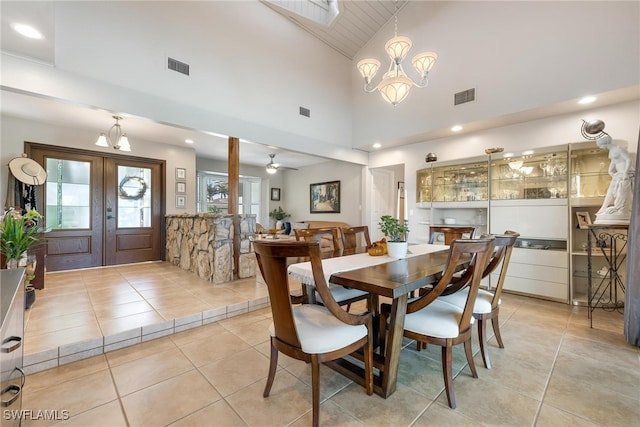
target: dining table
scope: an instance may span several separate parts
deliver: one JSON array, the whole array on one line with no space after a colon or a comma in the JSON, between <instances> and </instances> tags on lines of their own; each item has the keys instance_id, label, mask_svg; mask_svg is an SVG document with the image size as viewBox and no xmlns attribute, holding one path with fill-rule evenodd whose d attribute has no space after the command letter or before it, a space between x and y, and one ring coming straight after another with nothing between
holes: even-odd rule
<instances>
[{"instance_id":1,"label":"dining table","mask_svg":"<svg viewBox=\"0 0 640 427\"><path fill-rule=\"evenodd\" d=\"M374 355L374 393L386 398L395 392L401 351L404 323L409 295L419 288L428 287L439 279L440 274L443 270L448 258L449 246L429 244L410 245L407 258L395 259L388 256L371 256L366 253L323 259L322 266L327 283L365 291L375 296L390 299L392 307L387 328L386 344L383 349L377 346ZM325 364L356 382L364 386L364 372L357 353L351 358L344 358ZM314 284L310 262L292 264L287 268L290 277L312 288ZM459 268L463 269L469 261L461 261Z\"/></svg>"}]
</instances>

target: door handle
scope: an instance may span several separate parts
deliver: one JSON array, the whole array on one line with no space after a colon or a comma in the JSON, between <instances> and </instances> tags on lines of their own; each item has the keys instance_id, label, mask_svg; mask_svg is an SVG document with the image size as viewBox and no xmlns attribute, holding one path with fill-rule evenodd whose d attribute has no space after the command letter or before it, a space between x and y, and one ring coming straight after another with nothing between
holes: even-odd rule
<instances>
[{"instance_id":1,"label":"door handle","mask_svg":"<svg viewBox=\"0 0 640 427\"><path fill-rule=\"evenodd\" d=\"M111 215L107 215L106 218L107 219L115 219L116 217Z\"/></svg>"}]
</instances>

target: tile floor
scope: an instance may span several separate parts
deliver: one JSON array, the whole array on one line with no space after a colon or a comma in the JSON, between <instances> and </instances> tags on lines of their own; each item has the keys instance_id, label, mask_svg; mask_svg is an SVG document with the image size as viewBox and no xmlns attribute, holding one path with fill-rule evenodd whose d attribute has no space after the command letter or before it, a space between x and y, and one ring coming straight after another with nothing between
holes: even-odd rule
<instances>
[{"instance_id":1,"label":"tile floor","mask_svg":"<svg viewBox=\"0 0 640 427\"><path fill-rule=\"evenodd\" d=\"M25 353L44 354L49 346L58 346L58 350L73 348L73 339L89 342L97 336L124 336L132 328L141 328L141 343L28 375L23 400L24 426L68 425L77 426L305 426L311 424L310 367L281 355L271 396L262 398L268 367L268 331L271 315L268 307L250 311L250 301L264 301L265 289L248 280L213 286L163 262L47 275L47 290L39 291L35 305L28 313ZM622 314L595 310L593 328L589 328L586 309L506 294L500 314L505 349L498 349L494 339L490 340L493 369L487 370L476 352L479 379L471 379L462 349L454 354L455 386L458 408L453 411L446 406L438 348L432 347L418 353L408 340L402 354L397 391L389 399L366 395L360 387L324 366L321 370L321 425L385 426L496 425L513 426L636 426L640 417L640 350L626 343L622 335ZM176 319L186 319L198 312L203 325L178 332ZM152 339L153 333L144 335L145 328L172 322L171 334ZM202 314L225 307L225 314L204 318ZM50 410L48 418L36 411Z\"/></svg>"}]
</instances>

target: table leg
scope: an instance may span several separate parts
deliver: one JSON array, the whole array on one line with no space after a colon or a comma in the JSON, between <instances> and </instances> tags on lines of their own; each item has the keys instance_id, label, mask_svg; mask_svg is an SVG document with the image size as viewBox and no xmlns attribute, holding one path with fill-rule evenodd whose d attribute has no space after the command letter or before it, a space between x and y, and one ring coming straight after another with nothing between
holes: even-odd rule
<instances>
[{"instance_id":1,"label":"table leg","mask_svg":"<svg viewBox=\"0 0 640 427\"><path fill-rule=\"evenodd\" d=\"M389 321L385 350L384 371L382 375L382 385L383 397L389 397L396 389L396 384L402 346L403 333L408 297L407 293L393 300Z\"/></svg>"}]
</instances>

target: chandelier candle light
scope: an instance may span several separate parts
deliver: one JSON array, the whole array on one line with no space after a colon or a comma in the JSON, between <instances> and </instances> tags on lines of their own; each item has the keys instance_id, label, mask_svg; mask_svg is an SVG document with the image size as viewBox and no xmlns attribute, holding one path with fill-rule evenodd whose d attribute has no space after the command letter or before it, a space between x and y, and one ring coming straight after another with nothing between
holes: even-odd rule
<instances>
[{"instance_id":1,"label":"chandelier candle light","mask_svg":"<svg viewBox=\"0 0 640 427\"><path fill-rule=\"evenodd\" d=\"M101 133L97 141L96 140L96 145L102 147L106 147L113 146L114 149L127 152L131 152L131 148L127 136L123 132L119 123L119 120L122 120L122 117L113 115L115 116L111 116L116 120L116 123L109 129L107 133Z\"/></svg>"},{"instance_id":2,"label":"chandelier candle light","mask_svg":"<svg viewBox=\"0 0 640 427\"><path fill-rule=\"evenodd\" d=\"M364 89L368 94L378 89L385 101L395 106L401 102L407 97L412 86L423 88L428 84L427 76L437 60L437 54L433 52L425 52L415 55L412 59L412 64L421 77L420 83L416 83L406 75L401 64L413 44L411 39L405 36L397 36L397 21L398 7L396 2L394 33L394 37L385 44L385 49L391 60L388 71L384 74L381 82L376 86L371 86L371 81L375 76L381 64L378 60L370 58L364 59L357 63L357 67L365 81Z\"/></svg>"}]
</instances>

